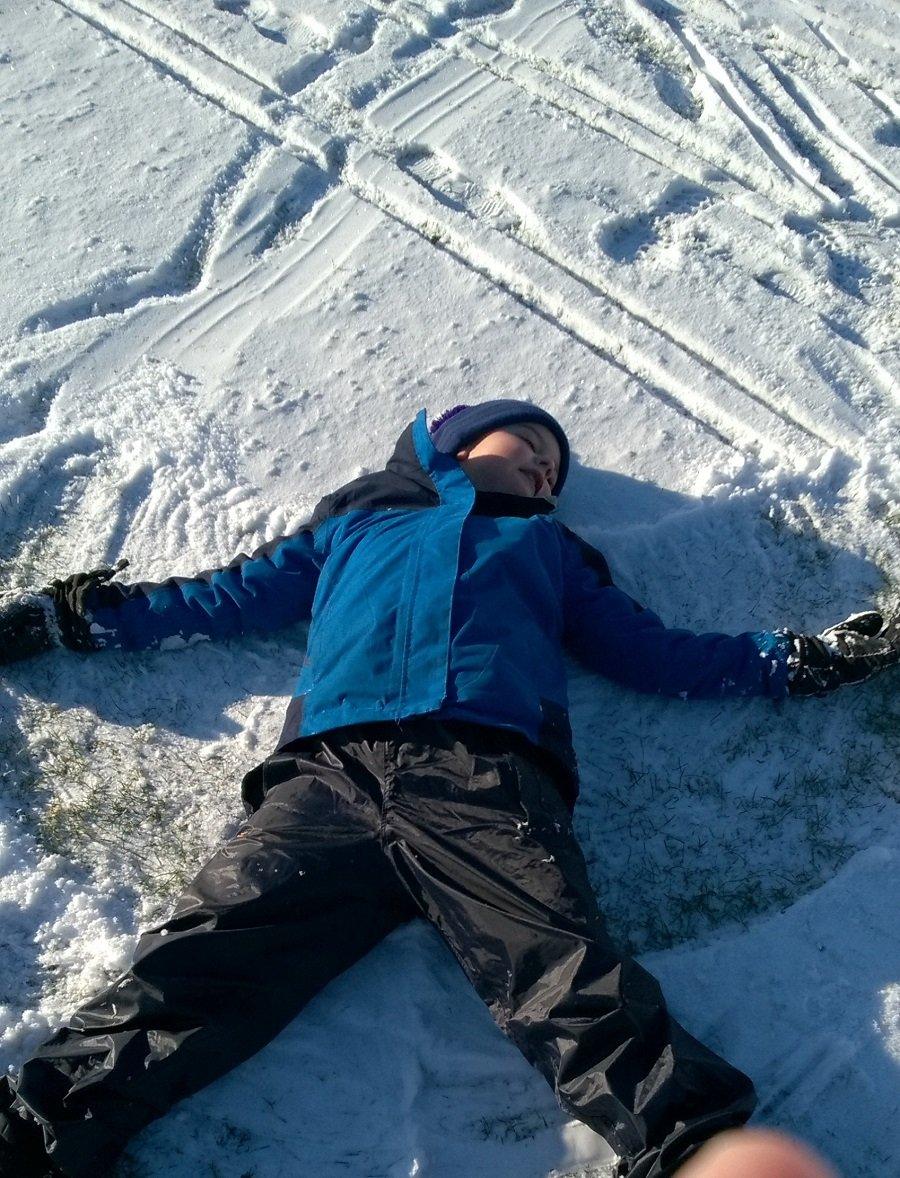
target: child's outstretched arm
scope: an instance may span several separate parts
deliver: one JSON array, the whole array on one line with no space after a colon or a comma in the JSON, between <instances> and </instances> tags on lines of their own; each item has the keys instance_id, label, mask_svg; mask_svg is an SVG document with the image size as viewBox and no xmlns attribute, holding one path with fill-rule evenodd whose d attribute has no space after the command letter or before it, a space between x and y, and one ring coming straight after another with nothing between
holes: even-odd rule
<instances>
[{"instance_id":1,"label":"child's outstretched arm","mask_svg":"<svg viewBox=\"0 0 900 1178\"><path fill-rule=\"evenodd\" d=\"M573 653L593 669L636 690L686 698L711 698L758 695L779 698L789 695L823 694L845 683L858 682L900 661L900 634L896 625L883 628L879 614L858 615L814 638L787 631L765 631L728 635L667 628L656 614L644 608L613 584L605 561L600 553L567 529L568 546L565 597L565 641Z\"/></svg>"},{"instance_id":2,"label":"child's outstretched arm","mask_svg":"<svg viewBox=\"0 0 900 1178\"><path fill-rule=\"evenodd\" d=\"M312 527L308 525L294 534L268 542L249 556L242 554L226 566L187 578L173 577L161 582L126 584L112 579L118 570L101 569L56 580L39 591L13 591L0 595L0 664L9 663L60 646L82 651L110 648L137 650L236 636L250 630L272 630L309 618L319 572Z\"/></svg>"}]
</instances>

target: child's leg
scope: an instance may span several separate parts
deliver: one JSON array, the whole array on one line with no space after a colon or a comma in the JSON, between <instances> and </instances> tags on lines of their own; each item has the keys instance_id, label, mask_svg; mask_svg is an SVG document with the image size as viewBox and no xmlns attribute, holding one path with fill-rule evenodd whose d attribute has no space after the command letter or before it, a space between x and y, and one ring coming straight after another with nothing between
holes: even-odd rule
<instances>
[{"instance_id":1,"label":"child's leg","mask_svg":"<svg viewBox=\"0 0 900 1178\"><path fill-rule=\"evenodd\" d=\"M670 1175L697 1145L720 1130L744 1123L756 1102L750 1080L693 1038L669 1015L657 981L633 960L618 953L607 935L566 808L548 775L524 758L494 755L466 759L463 751L435 748L427 765L411 743L399 749L398 782L391 814L391 854L412 896L445 937L461 965L501 1027L554 1088L565 1109L603 1135L626 1161L625 1173L641 1178Z\"/></svg>"},{"instance_id":2,"label":"child's leg","mask_svg":"<svg viewBox=\"0 0 900 1178\"><path fill-rule=\"evenodd\" d=\"M42 1122L52 1161L70 1176L103 1174L130 1136L172 1105L249 1057L279 1032L324 984L354 963L411 912L409 902L385 858L379 840L379 809L370 778L360 766L321 756L317 761L283 757L268 761L271 789L246 826L205 865L166 923L141 937L132 969L72 1017L22 1068L17 1091L23 1105Z\"/></svg>"}]
</instances>

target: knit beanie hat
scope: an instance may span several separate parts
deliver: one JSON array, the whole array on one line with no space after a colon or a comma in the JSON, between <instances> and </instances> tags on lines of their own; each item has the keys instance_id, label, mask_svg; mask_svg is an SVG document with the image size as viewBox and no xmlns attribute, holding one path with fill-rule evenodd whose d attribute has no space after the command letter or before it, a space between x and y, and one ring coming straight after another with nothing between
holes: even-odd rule
<instances>
[{"instance_id":1,"label":"knit beanie hat","mask_svg":"<svg viewBox=\"0 0 900 1178\"><path fill-rule=\"evenodd\" d=\"M455 454L473 440L495 429L501 429L509 425L531 422L543 425L552 432L560 447L560 465L553 493L556 498L561 492L569 469L569 444L562 427L549 413L530 402L510 399L499 399L475 405L457 405L443 413L431 423L429 429L436 449L443 453Z\"/></svg>"}]
</instances>

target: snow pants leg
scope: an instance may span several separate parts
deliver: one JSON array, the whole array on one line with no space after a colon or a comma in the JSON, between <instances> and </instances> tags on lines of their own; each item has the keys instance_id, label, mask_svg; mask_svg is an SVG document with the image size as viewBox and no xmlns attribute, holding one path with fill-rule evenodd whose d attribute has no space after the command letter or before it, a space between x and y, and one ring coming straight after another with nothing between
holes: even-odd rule
<instances>
[{"instance_id":1,"label":"snow pants leg","mask_svg":"<svg viewBox=\"0 0 900 1178\"><path fill-rule=\"evenodd\" d=\"M70 1178L102 1178L128 1138L175 1103L249 1057L283 1028L312 996L401 922L419 913L435 924L501 1028L553 1087L564 1109L603 1135L623 1158L629 1178L669 1176L708 1136L747 1120L755 1103L751 1081L689 1035L668 1013L657 982L634 961L618 953L606 931L554 774L499 731L424 719L329 733L278 754L261 767L259 806L246 826L204 866L167 923L141 937L132 969L80 1011L21 1070L17 1093L24 1107L42 1122L53 1160Z\"/></svg>"},{"instance_id":2,"label":"snow pants leg","mask_svg":"<svg viewBox=\"0 0 900 1178\"><path fill-rule=\"evenodd\" d=\"M742 1125L752 1113L756 1099L751 1081L687 1033L669 1014L657 981L634 960L618 952L607 933L566 806L550 773L531 757L502 754L503 735L467 733L465 747L434 732L428 762L413 744L398 747L398 778L387 803L387 851L419 907L443 935L466 974L499 1025L552 1086L563 1108L606 1138L623 1160L620 1172L632 1178L661 1178L674 1172L707 1139L723 1129Z\"/></svg>"},{"instance_id":3,"label":"snow pants leg","mask_svg":"<svg viewBox=\"0 0 900 1178\"><path fill-rule=\"evenodd\" d=\"M238 834L206 863L166 923L140 937L132 969L86 1005L22 1067L17 1087L18 1100L41 1121L53 1163L73 1178L103 1178L130 1137L170 1107L251 1056L276 1035L316 993L375 946L389 931L415 914L380 845L379 781L359 763L342 763L325 751L318 761L272 759L263 766L265 801Z\"/></svg>"}]
</instances>

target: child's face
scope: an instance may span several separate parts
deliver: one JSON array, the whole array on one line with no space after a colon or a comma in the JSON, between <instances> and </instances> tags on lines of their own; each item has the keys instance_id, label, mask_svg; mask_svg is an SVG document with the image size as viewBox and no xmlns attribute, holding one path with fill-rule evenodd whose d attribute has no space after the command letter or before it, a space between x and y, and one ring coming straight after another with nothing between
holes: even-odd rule
<instances>
[{"instance_id":1,"label":"child's face","mask_svg":"<svg viewBox=\"0 0 900 1178\"><path fill-rule=\"evenodd\" d=\"M544 425L531 422L512 425L492 431L456 454L457 458L477 490L550 498L557 478L561 457L559 446L552 432Z\"/></svg>"}]
</instances>

